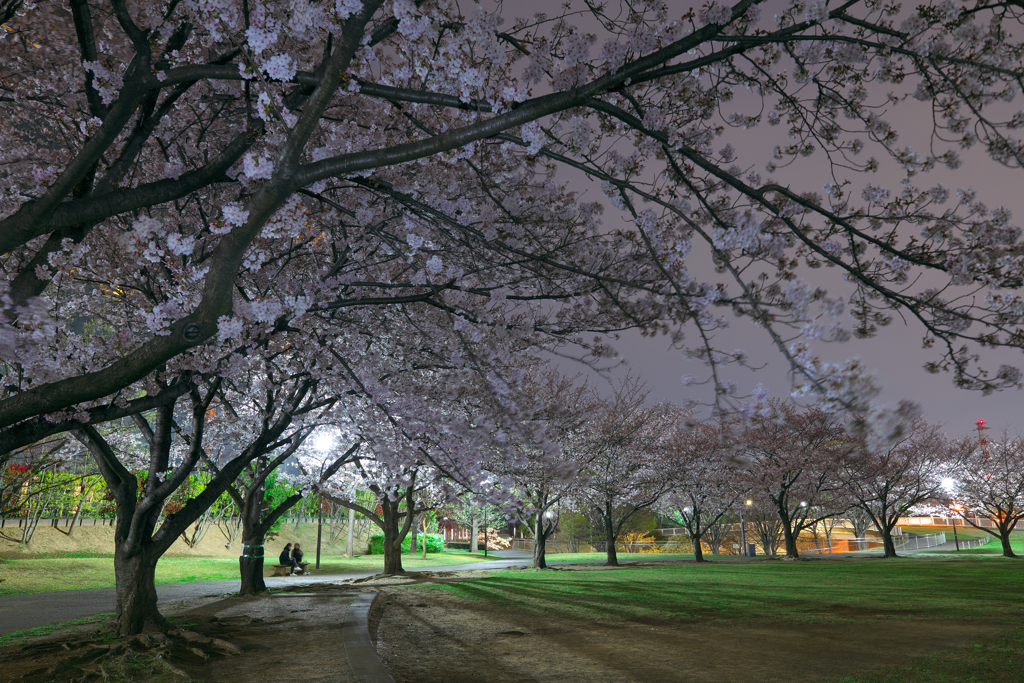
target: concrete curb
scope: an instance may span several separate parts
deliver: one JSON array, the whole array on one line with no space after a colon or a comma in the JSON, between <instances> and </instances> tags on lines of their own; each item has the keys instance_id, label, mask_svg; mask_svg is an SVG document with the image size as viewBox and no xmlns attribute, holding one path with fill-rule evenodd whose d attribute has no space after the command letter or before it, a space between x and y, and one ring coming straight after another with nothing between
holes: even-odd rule
<instances>
[{"instance_id":1,"label":"concrete curb","mask_svg":"<svg viewBox=\"0 0 1024 683\"><path fill-rule=\"evenodd\" d=\"M345 651L354 680L363 683L394 683L393 679L380 660L373 644L370 639L368 628L368 613L378 593L360 593L350 604L346 613L342 634Z\"/></svg>"}]
</instances>

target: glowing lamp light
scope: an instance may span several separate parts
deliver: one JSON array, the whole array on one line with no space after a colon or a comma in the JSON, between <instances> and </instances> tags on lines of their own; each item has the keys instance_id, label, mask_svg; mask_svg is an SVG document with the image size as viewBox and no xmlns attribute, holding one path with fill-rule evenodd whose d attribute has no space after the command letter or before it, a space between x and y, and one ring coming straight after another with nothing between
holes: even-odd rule
<instances>
[{"instance_id":1,"label":"glowing lamp light","mask_svg":"<svg viewBox=\"0 0 1024 683\"><path fill-rule=\"evenodd\" d=\"M747 506L752 506L753 502L753 501L748 499L748 500L744 501Z\"/></svg>"},{"instance_id":2,"label":"glowing lamp light","mask_svg":"<svg viewBox=\"0 0 1024 683\"><path fill-rule=\"evenodd\" d=\"M979 427L985 425L985 421L984 420L980 420L976 423Z\"/></svg>"},{"instance_id":3,"label":"glowing lamp light","mask_svg":"<svg viewBox=\"0 0 1024 683\"><path fill-rule=\"evenodd\" d=\"M334 440L330 434L323 433L314 438L313 446L317 450L322 451L326 451L330 450L333 444Z\"/></svg>"},{"instance_id":4,"label":"glowing lamp light","mask_svg":"<svg viewBox=\"0 0 1024 683\"><path fill-rule=\"evenodd\" d=\"M941 481L941 487L946 490L950 491L954 489L956 485L956 481L952 478L948 477L944 477Z\"/></svg>"}]
</instances>

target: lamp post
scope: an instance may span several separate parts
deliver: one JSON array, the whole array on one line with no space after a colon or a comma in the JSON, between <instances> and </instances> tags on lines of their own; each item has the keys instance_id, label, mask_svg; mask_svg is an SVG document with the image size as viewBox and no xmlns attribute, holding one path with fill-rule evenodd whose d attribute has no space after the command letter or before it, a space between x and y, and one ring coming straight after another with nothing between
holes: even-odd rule
<instances>
[{"instance_id":1,"label":"lamp post","mask_svg":"<svg viewBox=\"0 0 1024 683\"><path fill-rule=\"evenodd\" d=\"M958 517L954 516L953 521L953 531L956 551L959 552L960 548L957 535L957 518ZM954 511L957 515L960 513L961 507L958 503L951 506Z\"/></svg>"},{"instance_id":2,"label":"lamp post","mask_svg":"<svg viewBox=\"0 0 1024 683\"><path fill-rule=\"evenodd\" d=\"M323 498L318 494L317 498L318 504L318 520L317 537L316 560L316 570L320 570L321 552L322 526L323 510Z\"/></svg>"},{"instance_id":3,"label":"lamp post","mask_svg":"<svg viewBox=\"0 0 1024 683\"><path fill-rule=\"evenodd\" d=\"M745 523L743 514L744 508L740 507L741 533L741 547L742 555L749 556L745 536ZM745 501L745 506L748 507L752 506L753 501L749 499Z\"/></svg>"},{"instance_id":4,"label":"lamp post","mask_svg":"<svg viewBox=\"0 0 1024 683\"><path fill-rule=\"evenodd\" d=\"M318 484L315 491L317 497L318 519L316 557L316 570L320 570L322 531L323 503L323 499L320 493L320 489ZM327 433L321 433L316 438L313 443L315 449L326 455L332 448L334 444L334 439L332 435ZM323 462L321 465L321 472L323 467Z\"/></svg>"}]
</instances>

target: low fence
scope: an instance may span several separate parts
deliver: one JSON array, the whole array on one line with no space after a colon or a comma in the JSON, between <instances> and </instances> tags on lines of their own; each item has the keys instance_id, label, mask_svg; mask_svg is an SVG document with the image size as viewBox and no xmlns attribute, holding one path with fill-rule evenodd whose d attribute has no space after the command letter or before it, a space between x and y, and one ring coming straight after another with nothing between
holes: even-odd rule
<instances>
[{"instance_id":1,"label":"low fence","mask_svg":"<svg viewBox=\"0 0 1024 683\"><path fill-rule=\"evenodd\" d=\"M931 534L922 536L907 534L903 536L901 542L896 545L896 549L909 550L925 549L938 546L946 543L946 534L944 533Z\"/></svg>"},{"instance_id":2,"label":"low fence","mask_svg":"<svg viewBox=\"0 0 1024 683\"><path fill-rule=\"evenodd\" d=\"M56 528L69 527L73 524L76 526L113 526L117 520L113 518L106 519L96 518L80 518L76 520L72 518L43 518L38 520L38 527L52 527ZM2 518L0 521L0 529L7 528L21 528L26 524L32 521L24 518Z\"/></svg>"},{"instance_id":3,"label":"low fence","mask_svg":"<svg viewBox=\"0 0 1024 683\"><path fill-rule=\"evenodd\" d=\"M831 544L824 544L821 539L802 537L797 540L797 551L803 555L822 555L881 550L884 546L883 540L876 538L854 538L832 539ZM680 538L684 534L665 534L669 537L665 541L649 542L625 542L616 545L616 551L622 553L658 553L693 554L693 546L688 535ZM920 550L936 547L950 542L948 534L941 532L922 536L910 534L895 537L896 550ZM545 545L546 553L576 553L605 552L607 547L603 544L578 543L550 540ZM533 552L534 539L509 539L513 549ZM978 548L989 542L987 538L959 539L960 549ZM736 549L729 544L723 544L717 554L734 555L739 553L738 543ZM702 543L704 554L712 554L712 548L706 543ZM758 554L765 554L760 544L755 543Z\"/></svg>"},{"instance_id":4,"label":"low fence","mask_svg":"<svg viewBox=\"0 0 1024 683\"><path fill-rule=\"evenodd\" d=\"M958 539L954 542L959 545L959 549L968 549L981 547L987 544L993 540L992 536L984 538Z\"/></svg>"},{"instance_id":5,"label":"low fence","mask_svg":"<svg viewBox=\"0 0 1024 683\"><path fill-rule=\"evenodd\" d=\"M917 517L901 518L898 523L903 526L935 526L965 528L970 529L972 525L980 528L993 529L997 528L996 523L990 519L977 517L971 517L967 520L959 517L952 518L935 516L937 517ZM1024 529L1024 519L1017 521L1015 529Z\"/></svg>"}]
</instances>

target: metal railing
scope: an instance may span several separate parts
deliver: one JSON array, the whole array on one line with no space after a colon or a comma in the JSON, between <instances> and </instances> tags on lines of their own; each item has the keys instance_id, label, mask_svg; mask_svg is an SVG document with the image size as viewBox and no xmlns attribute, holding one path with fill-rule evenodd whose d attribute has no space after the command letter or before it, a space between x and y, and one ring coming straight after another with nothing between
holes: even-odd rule
<instances>
[{"instance_id":1,"label":"metal railing","mask_svg":"<svg viewBox=\"0 0 1024 683\"><path fill-rule=\"evenodd\" d=\"M880 539L863 537L861 538L846 538L837 540L834 545L821 547L800 547L799 551L802 555L811 554L838 554L874 550L883 547L884 543Z\"/></svg>"},{"instance_id":2,"label":"metal railing","mask_svg":"<svg viewBox=\"0 0 1024 683\"><path fill-rule=\"evenodd\" d=\"M980 538L958 539L960 549L968 549L982 547L994 539L990 537Z\"/></svg>"},{"instance_id":3,"label":"metal railing","mask_svg":"<svg viewBox=\"0 0 1024 683\"><path fill-rule=\"evenodd\" d=\"M113 526L116 521L114 518L80 518L76 520L72 518L42 518L38 520L38 527L69 527L73 522L75 526L87 526L102 525ZM20 528L29 521L25 518L0 518L0 529L5 528Z\"/></svg>"},{"instance_id":4,"label":"metal railing","mask_svg":"<svg viewBox=\"0 0 1024 683\"><path fill-rule=\"evenodd\" d=\"M798 549L801 555L822 555L881 550L885 545L880 538L839 538L830 545L818 545L808 538L798 539ZM665 541L651 542L629 542L616 544L617 552L649 553L653 554L671 552L686 554L692 553L692 546L688 549L684 548L680 538ZM894 537L896 550L921 550L940 546L951 541L945 532L920 536L910 534ZM548 540L545 545L546 553L582 553L605 552L606 546L580 542L572 543L556 540ZM534 539L513 538L509 539L513 549L532 552L534 545ZM990 539L981 538L959 539L961 549L976 548L985 545ZM734 554L738 552L724 543L720 550L721 554ZM667 534L671 538L685 535L681 534Z\"/></svg>"},{"instance_id":5,"label":"metal railing","mask_svg":"<svg viewBox=\"0 0 1024 683\"><path fill-rule=\"evenodd\" d=\"M896 546L897 549L907 550L924 549L934 547L947 543L946 535L943 531L942 533L920 536L908 534L903 537L903 541Z\"/></svg>"}]
</instances>

